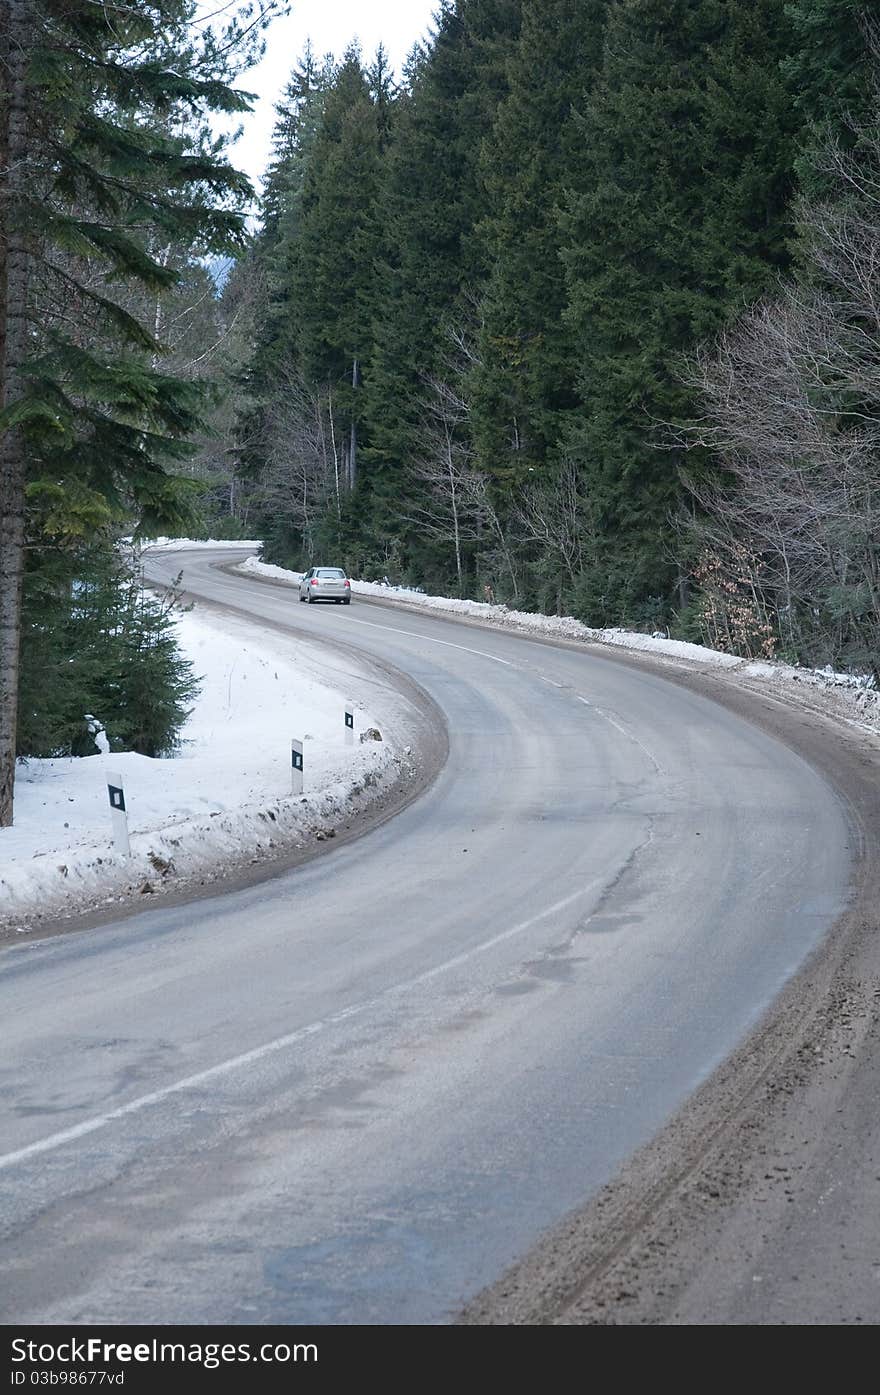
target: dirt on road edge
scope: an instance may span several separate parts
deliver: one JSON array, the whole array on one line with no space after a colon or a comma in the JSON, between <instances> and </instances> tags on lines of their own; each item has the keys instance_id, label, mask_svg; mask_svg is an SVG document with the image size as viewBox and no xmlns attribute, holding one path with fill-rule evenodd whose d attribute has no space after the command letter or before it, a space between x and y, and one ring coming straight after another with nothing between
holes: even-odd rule
<instances>
[{"instance_id":1,"label":"dirt on road edge","mask_svg":"<svg viewBox=\"0 0 880 1395\"><path fill-rule=\"evenodd\" d=\"M606 1324L856 1322L880 1319L880 1160L875 1151L880 1068L880 747L871 737L840 725L821 713L728 681L721 674L670 669L635 655L610 655L603 647L601 656L655 672L727 707L791 747L828 779L842 801L853 837L854 882L849 906L817 951L788 984L760 1024L648 1145L639 1150L613 1181L551 1232L523 1259L468 1305L457 1321L468 1324Z\"/></svg>"}]
</instances>

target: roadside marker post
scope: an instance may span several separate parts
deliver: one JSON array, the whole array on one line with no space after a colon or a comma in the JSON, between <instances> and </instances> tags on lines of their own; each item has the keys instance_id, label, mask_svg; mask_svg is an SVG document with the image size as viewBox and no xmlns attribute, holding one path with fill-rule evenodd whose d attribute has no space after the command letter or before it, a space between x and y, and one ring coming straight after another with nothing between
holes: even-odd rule
<instances>
[{"instance_id":1,"label":"roadside marker post","mask_svg":"<svg viewBox=\"0 0 880 1395\"><path fill-rule=\"evenodd\" d=\"M124 789L121 775L107 771L106 775L114 846L124 857L130 857L130 847Z\"/></svg>"},{"instance_id":2,"label":"roadside marker post","mask_svg":"<svg viewBox=\"0 0 880 1395\"><path fill-rule=\"evenodd\" d=\"M299 795L303 793L304 783L303 741L295 739L291 739L291 774L292 794Z\"/></svg>"},{"instance_id":3,"label":"roadside marker post","mask_svg":"<svg viewBox=\"0 0 880 1395\"><path fill-rule=\"evenodd\" d=\"M347 746L354 746L354 741L355 729L354 704L350 702L345 706L345 741Z\"/></svg>"}]
</instances>

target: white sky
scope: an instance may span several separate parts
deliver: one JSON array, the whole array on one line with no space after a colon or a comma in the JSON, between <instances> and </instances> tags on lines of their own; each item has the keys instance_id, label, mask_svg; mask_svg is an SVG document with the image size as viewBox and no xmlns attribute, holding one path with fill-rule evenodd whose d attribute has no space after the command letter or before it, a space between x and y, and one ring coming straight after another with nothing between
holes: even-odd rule
<instances>
[{"instance_id":1,"label":"white sky","mask_svg":"<svg viewBox=\"0 0 880 1395\"><path fill-rule=\"evenodd\" d=\"M267 32L267 51L262 63L242 76L237 86L260 95L252 113L243 119L244 133L231 151L231 160L257 183L267 166L274 118L273 106L310 38L318 56L331 51L338 59L353 38L359 38L365 58L370 58L382 41L398 74L413 45L429 31L438 0L292 0L292 14L276 20Z\"/></svg>"}]
</instances>

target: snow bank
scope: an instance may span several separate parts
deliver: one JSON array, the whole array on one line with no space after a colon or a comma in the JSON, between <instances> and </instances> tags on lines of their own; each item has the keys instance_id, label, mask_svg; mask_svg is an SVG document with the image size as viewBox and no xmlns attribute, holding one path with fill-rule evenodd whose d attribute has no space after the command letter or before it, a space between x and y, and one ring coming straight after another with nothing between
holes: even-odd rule
<instances>
[{"instance_id":1,"label":"snow bank","mask_svg":"<svg viewBox=\"0 0 880 1395\"><path fill-rule=\"evenodd\" d=\"M262 540L218 540L214 539L202 540L196 540L180 538L160 537L141 544L143 550L182 551L189 551L201 549L260 549L262 545Z\"/></svg>"},{"instance_id":2,"label":"snow bank","mask_svg":"<svg viewBox=\"0 0 880 1395\"><path fill-rule=\"evenodd\" d=\"M873 734L880 734L880 695L871 676L801 668L790 665L751 661L697 644L615 628L596 629L570 617L556 617L511 610L501 605L427 595L420 591L384 583L351 582L353 593L454 615L514 631L614 647L650 654L662 661L705 669L721 669L738 682L751 686L770 686L788 699L814 708ZM265 578L293 586L298 585L302 574L262 562L252 555L233 568L241 574Z\"/></svg>"},{"instance_id":3,"label":"snow bank","mask_svg":"<svg viewBox=\"0 0 880 1395\"><path fill-rule=\"evenodd\" d=\"M738 667L743 661L733 656L697 645L618 629L594 629L571 617L559 617L512 610L502 605L428 595L418 590L381 583L352 581L353 593L481 620L507 629L641 650L723 667ZM302 574L262 562L252 555L233 568L244 575L268 578L294 586L299 584Z\"/></svg>"},{"instance_id":4,"label":"snow bank","mask_svg":"<svg viewBox=\"0 0 880 1395\"><path fill-rule=\"evenodd\" d=\"M240 867L331 835L335 821L378 796L407 769L409 756L394 739L406 729L397 710L401 700L390 690L377 693L374 675L350 660L328 660L326 652L291 637L255 637L247 622L189 612L177 619L182 648L202 677L202 692L183 732L183 748L174 759L153 760L131 753L26 762L18 767L14 827L0 830L0 925L25 926L44 918L136 896L142 898L189 880L212 880ZM108 770L123 775L132 854L127 860L113 851L106 783ZM291 797L290 738L304 741L305 794ZM356 739L353 748L345 745L344 706L350 696L356 705ZM378 729L384 740L357 740L369 728Z\"/></svg>"}]
</instances>

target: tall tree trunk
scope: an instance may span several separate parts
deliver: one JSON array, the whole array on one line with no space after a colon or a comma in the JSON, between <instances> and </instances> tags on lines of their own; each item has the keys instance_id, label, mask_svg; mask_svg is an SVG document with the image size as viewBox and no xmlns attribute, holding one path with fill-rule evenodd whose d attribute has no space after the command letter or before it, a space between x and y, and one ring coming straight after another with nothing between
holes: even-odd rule
<instances>
[{"instance_id":1,"label":"tall tree trunk","mask_svg":"<svg viewBox=\"0 0 880 1395\"><path fill-rule=\"evenodd\" d=\"M334 467L334 480L337 520L341 519L340 489L339 453L337 448L333 410L332 389L328 382L328 410L331 435L331 443Z\"/></svg>"},{"instance_id":2,"label":"tall tree trunk","mask_svg":"<svg viewBox=\"0 0 880 1395\"><path fill-rule=\"evenodd\" d=\"M455 555L458 591L459 596L463 598L463 574L461 548L461 534L456 482L452 469L450 469L450 497L452 516Z\"/></svg>"},{"instance_id":3,"label":"tall tree trunk","mask_svg":"<svg viewBox=\"0 0 880 1395\"><path fill-rule=\"evenodd\" d=\"M26 85L29 19L29 0L0 0L0 259L0 410L14 405L24 394L23 368L28 348L27 301L28 297L29 251L19 209L25 188L28 145ZM25 451L22 431L15 427L0 434L0 827L11 825L13 817L21 627L21 594L24 565L25 519Z\"/></svg>"},{"instance_id":4,"label":"tall tree trunk","mask_svg":"<svg viewBox=\"0 0 880 1395\"><path fill-rule=\"evenodd\" d=\"M352 408L348 470L348 484L351 491L355 489L357 478L357 433L355 399L358 382L359 363L356 357L353 361L352 376Z\"/></svg>"},{"instance_id":5,"label":"tall tree trunk","mask_svg":"<svg viewBox=\"0 0 880 1395\"><path fill-rule=\"evenodd\" d=\"M153 321L153 338L158 342L161 336L163 325L163 304L161 291L156 291ZM166 268L170 259L172 247L169 242L157 257L160 266ZM153 370L158 369L162 355L158 352L154 352L151 358Z\"/></svg>"}]
</instances>

